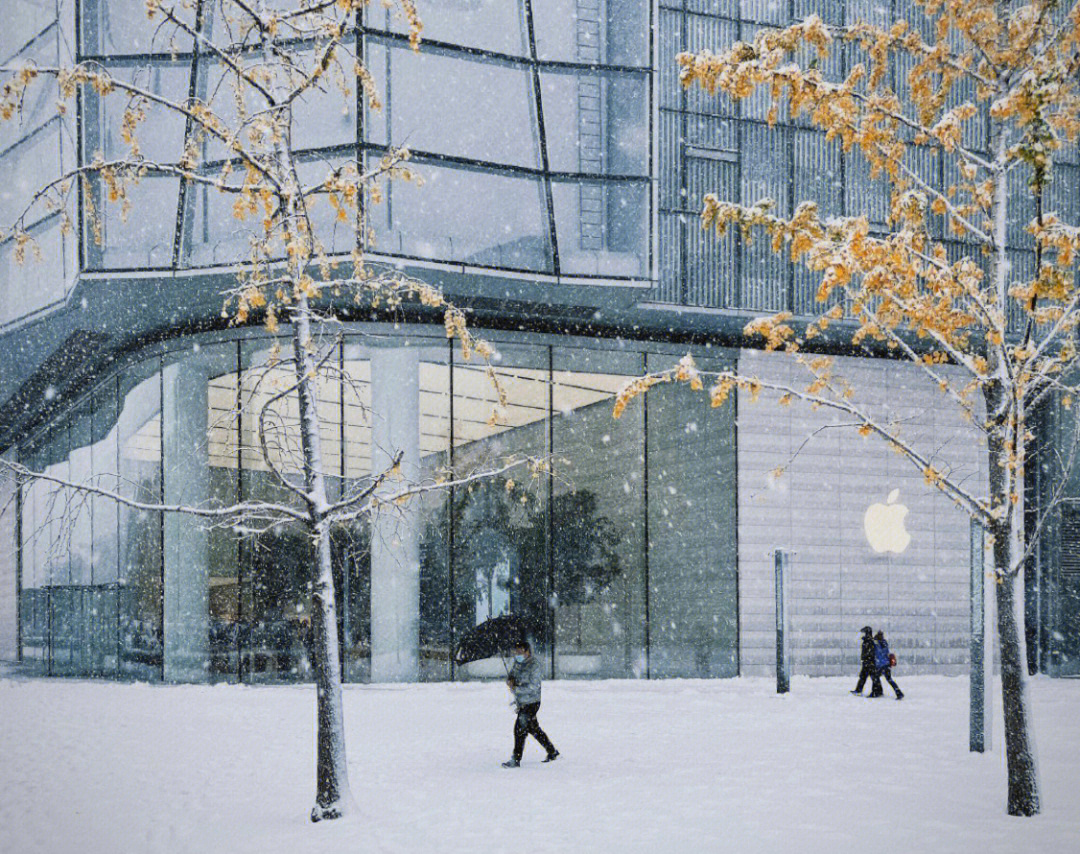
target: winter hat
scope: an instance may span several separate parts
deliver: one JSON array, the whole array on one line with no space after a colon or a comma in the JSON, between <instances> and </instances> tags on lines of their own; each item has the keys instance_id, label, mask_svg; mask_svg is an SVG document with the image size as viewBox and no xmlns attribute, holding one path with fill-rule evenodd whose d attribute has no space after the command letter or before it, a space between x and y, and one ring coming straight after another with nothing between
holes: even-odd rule
<instances>
[{"instance_id":1,"label":"winter hat","mask_svg":"<svg viewBox=\"0 0 1080 854\"><path fill-rule=\"evenodd\" d=\"M872 628L869 626L864 626L860 631L864 634L868 635L872 634Z\"/></svg>"}]
</instances>

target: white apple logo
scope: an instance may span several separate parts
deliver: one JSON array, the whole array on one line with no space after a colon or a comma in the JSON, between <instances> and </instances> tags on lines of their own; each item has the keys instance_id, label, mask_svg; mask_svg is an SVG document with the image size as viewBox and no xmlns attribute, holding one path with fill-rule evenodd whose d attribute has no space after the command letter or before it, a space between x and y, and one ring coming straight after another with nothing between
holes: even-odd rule
<instances>
[{"instance_id":1,"label":"white apple logo","mask_svg":"<svg viewBox=\"0 0 1080 854\"><path fill-rule=\"evenodd\" d=\"M910 543L911 537L905 529L904 519L908 513L908 508L902 504L895 503L899 495L899 489L893 489L888 496L886 504L876 503L869 506L864 515L864 529L867 540L875 552L881 553L886 551L901 554Z\"/></svg>"}]
</instances>

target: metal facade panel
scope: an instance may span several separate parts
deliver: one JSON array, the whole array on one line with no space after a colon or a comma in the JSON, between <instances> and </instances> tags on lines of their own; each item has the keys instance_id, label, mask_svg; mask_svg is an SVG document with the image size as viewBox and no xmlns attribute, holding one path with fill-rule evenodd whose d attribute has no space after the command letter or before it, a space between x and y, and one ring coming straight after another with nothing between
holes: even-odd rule
<instances>
[{"instance_id":1,"label":"metal facade panel","mask_svg":"<svg viewBox=\"0 0 1080 854\"><path fill-rule=\"evenodd\" d=\"M740 391L738 449L740 605L742 673L772 676L775 665L775 640L772 551L777 547L791 550L791 623L794 675L849 675L858 672L858 629L865 624L883 628L901 663L896 675L902 684L904 672L961 674L966 664L968 584L968 519L950 500L924 484L921 473L877 439L859 437L851 427L825 427L845 420L801 405L780 406L776 394L764 393L756 404ZM904 436L920 447L933 448L970 477L966 482L977 491L986 492L986 455L973 429L914 365L839 357L835 369L858 389L859 398L876 413L889 413L904 420ZM864 514L871 504L884 503L893 488L900 488L899 501L910 509L905 522L911 540L902 554L874 552L864 532ZM809 377L789 356L741 350L739 372L803 386ZM782 466L786 470L778 478L773 471Z\"/></svg>"}]
</instances>

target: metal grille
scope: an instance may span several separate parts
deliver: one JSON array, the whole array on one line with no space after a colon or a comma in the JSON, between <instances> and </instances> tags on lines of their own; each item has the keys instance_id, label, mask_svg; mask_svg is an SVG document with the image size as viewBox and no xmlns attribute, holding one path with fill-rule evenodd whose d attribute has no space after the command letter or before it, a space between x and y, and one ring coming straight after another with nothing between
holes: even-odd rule
<instances>
[{"instance_id":1,"label":"metal grille","mask_svg":"<svg viewBox=\"0 0 1080 854\"><path fill-rule=\"evenodd\" d=\"M1062 509L1061 538L1061 560L1060 569L1063 576L1080 579L1080 507L1070 504L1065 504Z\"/></svg>"}]
</instances>

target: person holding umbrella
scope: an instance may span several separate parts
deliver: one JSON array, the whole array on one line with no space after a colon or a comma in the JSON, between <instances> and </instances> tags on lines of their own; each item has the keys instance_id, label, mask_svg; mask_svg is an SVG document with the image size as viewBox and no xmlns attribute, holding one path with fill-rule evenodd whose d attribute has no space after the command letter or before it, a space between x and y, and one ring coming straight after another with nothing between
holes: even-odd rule
<instances>
[{"instance_id":1,"label":"person holding umbrella","mask_svg":"<svg viewBox=\"0 0 1080 854\"><path fill-rule=\"evenodd\" d=\"M543 762L551 762L560 755L538 723L537 716L541 699L541 664L532 656L529 643L521 638L514 646L514 661L507 678L507 684L514 693L517 712L514 728L514 749L511 759L503 763L503 767L516 768L520 766L526 739L530 733L545 750L547 754Z\"/></svg>"}]
</instances>

